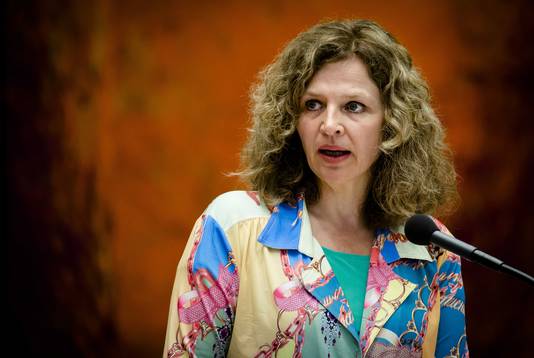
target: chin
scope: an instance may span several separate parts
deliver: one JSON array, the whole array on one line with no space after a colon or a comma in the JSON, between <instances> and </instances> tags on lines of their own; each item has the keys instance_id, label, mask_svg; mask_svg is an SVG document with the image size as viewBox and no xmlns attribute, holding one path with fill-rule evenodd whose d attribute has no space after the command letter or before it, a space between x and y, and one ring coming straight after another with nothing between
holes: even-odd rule
<instances>
[{"instance_id":1,"label":"chin","mask_svg":"<svg viewBox=\"0 0 534 358\"><path fill-rule=\"evenodd\" d=\"M340 177L336 177L330 176L328 177L324 176L326 177L319 178L322 184L333 188L347 186L355 183L355 179L349 179Z\"/></svg>"},{"instance_id":2,"label":"chin","mask_svg":"<svg viewBox=\"0 0 534 358\"><path fill-rule=\"evenodd\" d=\"M358 187L360 182L368 183L368 176L364 174L360 175L353 173L352 172L350 176L348 173L342 173L341 171L335 172L329 170L328 173L323 172L315 175L320 179L321 185L325 185L334 189L341 189L345 187Z\"/></svg>"}]
</instances>

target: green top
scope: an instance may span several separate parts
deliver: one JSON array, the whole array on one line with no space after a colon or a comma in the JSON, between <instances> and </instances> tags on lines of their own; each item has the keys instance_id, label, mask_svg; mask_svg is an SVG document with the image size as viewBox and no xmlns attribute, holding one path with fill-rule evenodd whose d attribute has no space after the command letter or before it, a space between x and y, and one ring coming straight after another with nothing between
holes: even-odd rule
<instances>
[{"instance_id":1,"label":"green top","mask_svg":"<svg viewBox=\"0 0 534 358\"><path fill-rule=\"evenodd\" d=\"M346 297L354 317L356 327L360 327L362 319L364 303L370 259L370 255L361 255L345 253L336 251L323 247L323 250Z\"/></svg>"}]
</instances>

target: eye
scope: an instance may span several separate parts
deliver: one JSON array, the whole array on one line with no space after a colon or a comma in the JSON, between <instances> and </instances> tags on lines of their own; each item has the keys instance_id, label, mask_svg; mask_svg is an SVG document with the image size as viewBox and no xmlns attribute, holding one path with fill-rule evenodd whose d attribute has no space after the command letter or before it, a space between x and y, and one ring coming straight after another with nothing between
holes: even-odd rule
<instances>
[{"instance_id":1,"label":"eye","mask_svg":"<svg viewBox=\"0 0 534 358\"><path fill-rule=\"evenodd\" d=\"M364 109L364 105L360 103L355 101L350 101L352 102L348 102L345 106L345 109L350 112L355 113L361 113Z\"/></svg>"},{"instance_id":2,"label":"eye","mask_svg":"<svg viewBox=\"0 0 534 358\"><path fill-rule=\"evenodd\" d=\"M306 110L311 111L315 111L320 109L322 105L321 104L319 101L315 100L311 99L313 100L307 100L304 105Z\"/></svg>"}]
</instances>

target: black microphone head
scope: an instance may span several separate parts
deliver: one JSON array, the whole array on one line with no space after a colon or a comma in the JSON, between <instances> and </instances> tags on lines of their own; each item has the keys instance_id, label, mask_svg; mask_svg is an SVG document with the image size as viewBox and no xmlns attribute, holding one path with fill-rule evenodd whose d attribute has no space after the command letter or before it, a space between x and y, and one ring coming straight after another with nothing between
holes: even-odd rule
<instances>
[{"instance_id":1,"label":"black microphone head","mask_svg":"<svg viewBox=\"0 0 534 358\"><path fill-rule=\"evenodd\" d=\"M432 218L427 215L417 214L409 218L404 227L405 233L408 239L413 243L419 245L429 245L431 237L434 232L439 230Z\"/></svg>"}]
</instances>

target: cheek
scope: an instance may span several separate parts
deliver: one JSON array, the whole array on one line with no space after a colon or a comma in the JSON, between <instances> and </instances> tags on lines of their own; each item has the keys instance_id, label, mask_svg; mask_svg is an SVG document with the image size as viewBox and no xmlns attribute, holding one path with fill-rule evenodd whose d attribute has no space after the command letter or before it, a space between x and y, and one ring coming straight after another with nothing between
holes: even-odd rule
<instances>
[{"instance_id":1,"label":"cheek","mask_svg":"<svg viewBox=\"0 0 534 358\"><path fill-rule=\"evenodd\" d=\"M359 143L361 144L360 149L362 153L370 160L368 161L374 162L378 158L380 151L379 147L381 143L381 126L372 126L374 127L367 128L359 133Z\"/></svg>"},{"instance_id":2,"label":"cheek","mask_svg":"<svg viewBox=\"0 0 534 358\"><path fill-rule=\"evenodd\" d=\"M375 157L375 159L379 156L380 150L381 141L382 139L381 132L378 132L374 134L372 141L370 144Z\"/></svg>"},{"instance_id":3,"label":"cheek","mask_svg":"<svg viewBox=\"0 0 534 358\"><path fill-rule=\"evenodd\" d=\"M372 138L371 144L374 149L378 152L382 141L382 135L380 127L379 129L374 132Z\"/></svg>"},{"instance_id":4,"label":"cheek","mask_svg":"<svg viewBox=\"0 0 534 358\"><path fill-rule=\"evenodd\" d=\"M378 148L378 147L381 143L382 139L382 135L383 119L371 127L369 129L368 133L370 140L374 147Z\"/></svg>"},{"instance_id":5,"label":"cheek","mask_svg":"<svg viewBox=\"0 0 534 358\"><path fill-rule=\"evenodd\" d=\"M302 145L306 153L307 152L308 152L310 146L312 145L313 141L313 131L309 123L307 123L304 121L299 121L298 125L297 126L297 131L299 135Z\"/></svg>"}]
</instances>

